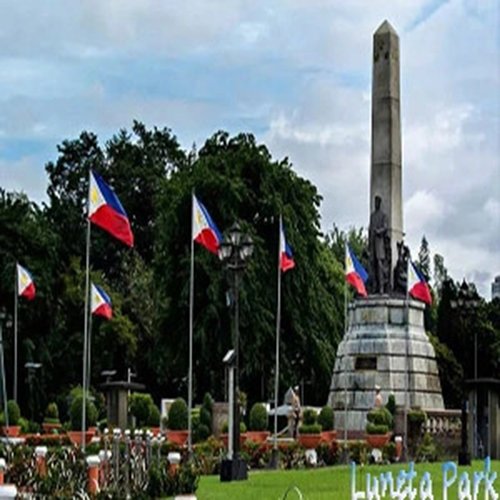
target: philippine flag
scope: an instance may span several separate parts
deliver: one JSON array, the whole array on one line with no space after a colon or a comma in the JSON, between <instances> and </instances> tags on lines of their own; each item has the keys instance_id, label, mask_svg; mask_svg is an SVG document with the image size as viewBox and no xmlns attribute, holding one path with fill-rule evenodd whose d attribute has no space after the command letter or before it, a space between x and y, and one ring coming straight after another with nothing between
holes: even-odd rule
<instances>
[{"instance_id":1,"label":"philippine flag","mask_svg":"<svg viewBox=\"0 0 500 500\"><path fill-rule=\"evenodd\" d=\"M134 246L134 238L128 217L118 198L110 186L108 186L98 174L91 171L90 176L89 201L89 210L88 217L90 221L103 229L130 247Z\"/></svg>"},{"instance_id":2,"label":"philippine flag","mask_svg":"<svg viewBox=\"0 0 500 500\"><path fill-rule=\"evenodd\" d=\"M423 302L430 305L432 304L432 298L429 287L424 277L421 272L410 259L408 262L408 294L414 298Z\"/></svg>"},{"instance_id":3,"label":"philippine flag","mask_svg":"<svg viewBox=\"0 0 500 500\"><path fill-rule=\"evenodd\" d=\"M24 297L29 300L34 299L36 292L35 285L32 277L30 273L24 268L21 265L17 264L17 283L18 295Z\"/></svg>"},{"instance_id":4,"label":"philippine flag","mask_svg":"<svg viewBox=\"0 0 500 500\"><path fill-rule=\"evenodd\" d=\"M215 223L202 203L201 203L193 193L192 206L192 236L193 240L200 244L213 253L217 254L222 240L222 236Z\"/></svg>"},{"instance_id":5,"label":"philippine flag","mask_svg":"<svg viewBox=\"0 0 500 500\"><path fill-rule=\"evenodd\" d=\"M280 219L280 268L283 273L295 267L295 263L291 247L288 244L286 240L285 233L283 225L281 218Z\"/></svg>"},{"instance_id":6,"label":"philippine flag","mask_svg":"<svg viewBox=\"0 0 500 500\"><path fill-rule=\"evenodd\" d=\"M112 305L110 297L106 294L102 288L92 283L91 286L91 313L94 315L103 317L107 319L111 319L112 315Z\"/></svg>"},{"instance_id":7,"label":"philippine flag","mask_svg":"<svg viewBox=\"0 0 500 500\"><path fill-rule=\"evenodd\" d=\"M345 269L346 281L352 285L356 289L357 293L363 296L367 296L365 284L368 278L368 274L357 258L354 253L351 249L347 243L344 250L346 250L345 257Z\"/></svg>"}]
</instances>

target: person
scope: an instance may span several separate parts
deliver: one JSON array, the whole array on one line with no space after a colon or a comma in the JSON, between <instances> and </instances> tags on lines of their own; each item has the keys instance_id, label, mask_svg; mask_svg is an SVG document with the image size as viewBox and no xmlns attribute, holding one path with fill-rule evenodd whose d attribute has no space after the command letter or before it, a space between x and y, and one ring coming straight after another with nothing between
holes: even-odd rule
<instances>
[{"instance_id":1,"label":"person","mask_svg":"<svg viewBox=\"0 0 500 500\"><path fill-rule=\"evenodd\" d=\"M373 273L372 279L374 280L373 293L382 294L387 291L388 279L387 274L388 262L390 262L390 256L387 251L389 235L388 232L388 220L387 216L381 209L382 200L380 196L375 196L375 211L370 215L369 236L370 267Z\"/></svg>"},{"instance_id":2,"label":"person","mask_svg":"<svg viewBox=\"0 0 500 500\"><path fill-rule=\"evenodd\" d=\"M375 392L376 392L375 396L374 407L377 408L381 408L383 405L383 399L381 394L381 390L380 386L376 385L375 388Z\"/></svg>"},{"instance_id":3,"label":"person","mask_svg":"<svg viewBox=\"0 0 500 500\"><path fill-rule=\"evenodd\" d=\"M298 433L298 429L301 416L301 404L299 396L299 386L294 386L292 393L291 403L293 415L293 431L292 436L294 439L297 438Z\"/></svg>"}]
</instances>

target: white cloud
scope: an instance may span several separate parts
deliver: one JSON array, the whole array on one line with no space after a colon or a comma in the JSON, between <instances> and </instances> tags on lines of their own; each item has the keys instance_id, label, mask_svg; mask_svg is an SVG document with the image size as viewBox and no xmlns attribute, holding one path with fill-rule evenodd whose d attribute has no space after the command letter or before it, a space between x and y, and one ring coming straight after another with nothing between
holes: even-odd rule
<instances>
[{"instance_id":1,"label":"white cloud","mask_svg":"<svg viewBox=\"0 0 500 500\"><path fill-rule=\"evenodd\" d=\"M449 0L370 1L292 0L281 2L230 0L171 2L124 0L90 0L78 4L55 0L48 5L30 0L9 4L0 17L0 62L4 70L0 75L0 185L13 189L21 188L38 198L45 190L43 163L52 158L39 158L18 143L45 140L45 150L55 151L56 143L85 129L96 131L104 139L137 118L151 125L170 126L187 148L219 129L254 131L277 157L289 156L297 171L317 185L324 198L322 209L324 230L334 221L343 227L367 225L370 153L370 88L373 33L386 17L400 34L402 68L403 186L407 239L414 248L424 232L433 250L442 253L454 277L475 276L484 294L490 288L485 277L500 273L500 124L500 93L499 4L497 0Z\"/></svg>"}]
</instances>

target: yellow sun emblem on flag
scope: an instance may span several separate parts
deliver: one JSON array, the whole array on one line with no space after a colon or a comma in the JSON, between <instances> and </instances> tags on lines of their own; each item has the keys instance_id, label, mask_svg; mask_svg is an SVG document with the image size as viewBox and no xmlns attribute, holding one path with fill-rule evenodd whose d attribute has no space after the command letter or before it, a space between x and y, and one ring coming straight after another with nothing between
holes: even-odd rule
<instances>
[{"instance_id":1,"label":"yellow sun emblem on flag","mask_svg":"<svg viewBox=\"0 0 500 500\"><path fill-rule=\"evenodd\" d=\"M91 189L90 196L91 204L93 205L97 204L98 200L98 194L96 188L93 186Z\"/></svg>"},{"instance_id":2,"label":"yellow sun emblem on flag","mask_svg":"<svg viewBox=\"0 0 500 500\"><path fill-rule=\"evenodd\" d=\"M26 275L25 274L21 274L21 279L20 277L21 284L23 288L28 284L28 279Z\"/></svg>"},{"instance_id":3,"label":"yellow sun emblem on flag","mask_svg":"<svg viewBox=\"0 0 500 500\"><path fill-rule=\"evenodd\" d=\"M198 225L201 226L203 223L203 217L200 210L196 210L196 220Z\"/></svg>"},{"instance_id":4,"label":"yellow sun emblem on flag","mask_svg":"<svg viewBox=\"0 0 500 500\"><path fill-rule=\"evenodd\" d=\"M96 292L94 295L94 303L99 303L100 301L100 297Z\"/></svg>"},{"instance_id":5,"label":"yellow sun emblem on flag","mask_svg":"<svg viewBox=\"0 0 500 500\"><path fill-rule=\"evenodd\" d=\"M346 267L349 268L354 267L353 264L352 260L349 254L347 254L346 257Z\"/></svg>"}]
</instances>

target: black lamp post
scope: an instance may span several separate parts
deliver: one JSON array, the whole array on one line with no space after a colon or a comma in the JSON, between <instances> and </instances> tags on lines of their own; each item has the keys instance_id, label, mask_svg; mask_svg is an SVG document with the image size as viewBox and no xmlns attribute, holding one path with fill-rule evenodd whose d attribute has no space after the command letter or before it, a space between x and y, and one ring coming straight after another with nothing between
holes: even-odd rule
<instances>
[{"instance_id":1,"label":"black lamp post","mask_svg":"<svg viewBox=\"0 0 500 500\"><path fill-rule=\"evenodd\" d=\"M36 370L41 368L43 364L36 362L26 362L24 366L27 371L27 379L29 391L29 403L31 419L34 420L38 408L38 404L37 391L33 391L33 382L36 381L35 374L36 374Z\"/></svg>"},{"instance_id":2,"label":"black lamp post","mask_svg":"<svg viewBox=\"0 0 500 500\"><path fill-rule=\"evenodd\" d=\"M456 310L464 322L469 317L474 315L481 303L481 299L477 292L476 288L463 280L463 281L458 291L456 300L451 300L450 305L452 309ZM470 465L470 455L467 442L467 422L466 409L467 405L465 400L462 405L462 418L461 449L459 453L459 465ZM472 425L473 447L472 451L473 457L477 455L476 451L477 441L477 392L474 399ZM473 374L474 380L477 380L478 374L478 357L477 334L477 327L474 330L474 347Z\"/></svg>"},{"instance_id":3,"label":"black lamp post","mask_svg":"<svg viewBox=\"0 0 500 500\"><path fill-rule=\"evenodd\" d=\"M234 313L233 343L235 352L234 371L233 414L233 455L227 466L231 471L229 475L225 475L225 480L237 479L246 479L247 475L246 470L246 464L239 458L240 424L239 393L239 288L241 276L253 251L253 243L252 239L249 235L242 232L238 223L234 223L228 231L219 249L219 257L226 267L229 272L231 279L232 304ZM223 479L223 473L221 469L221 479Z\"/></svg>"}]
</instances>

